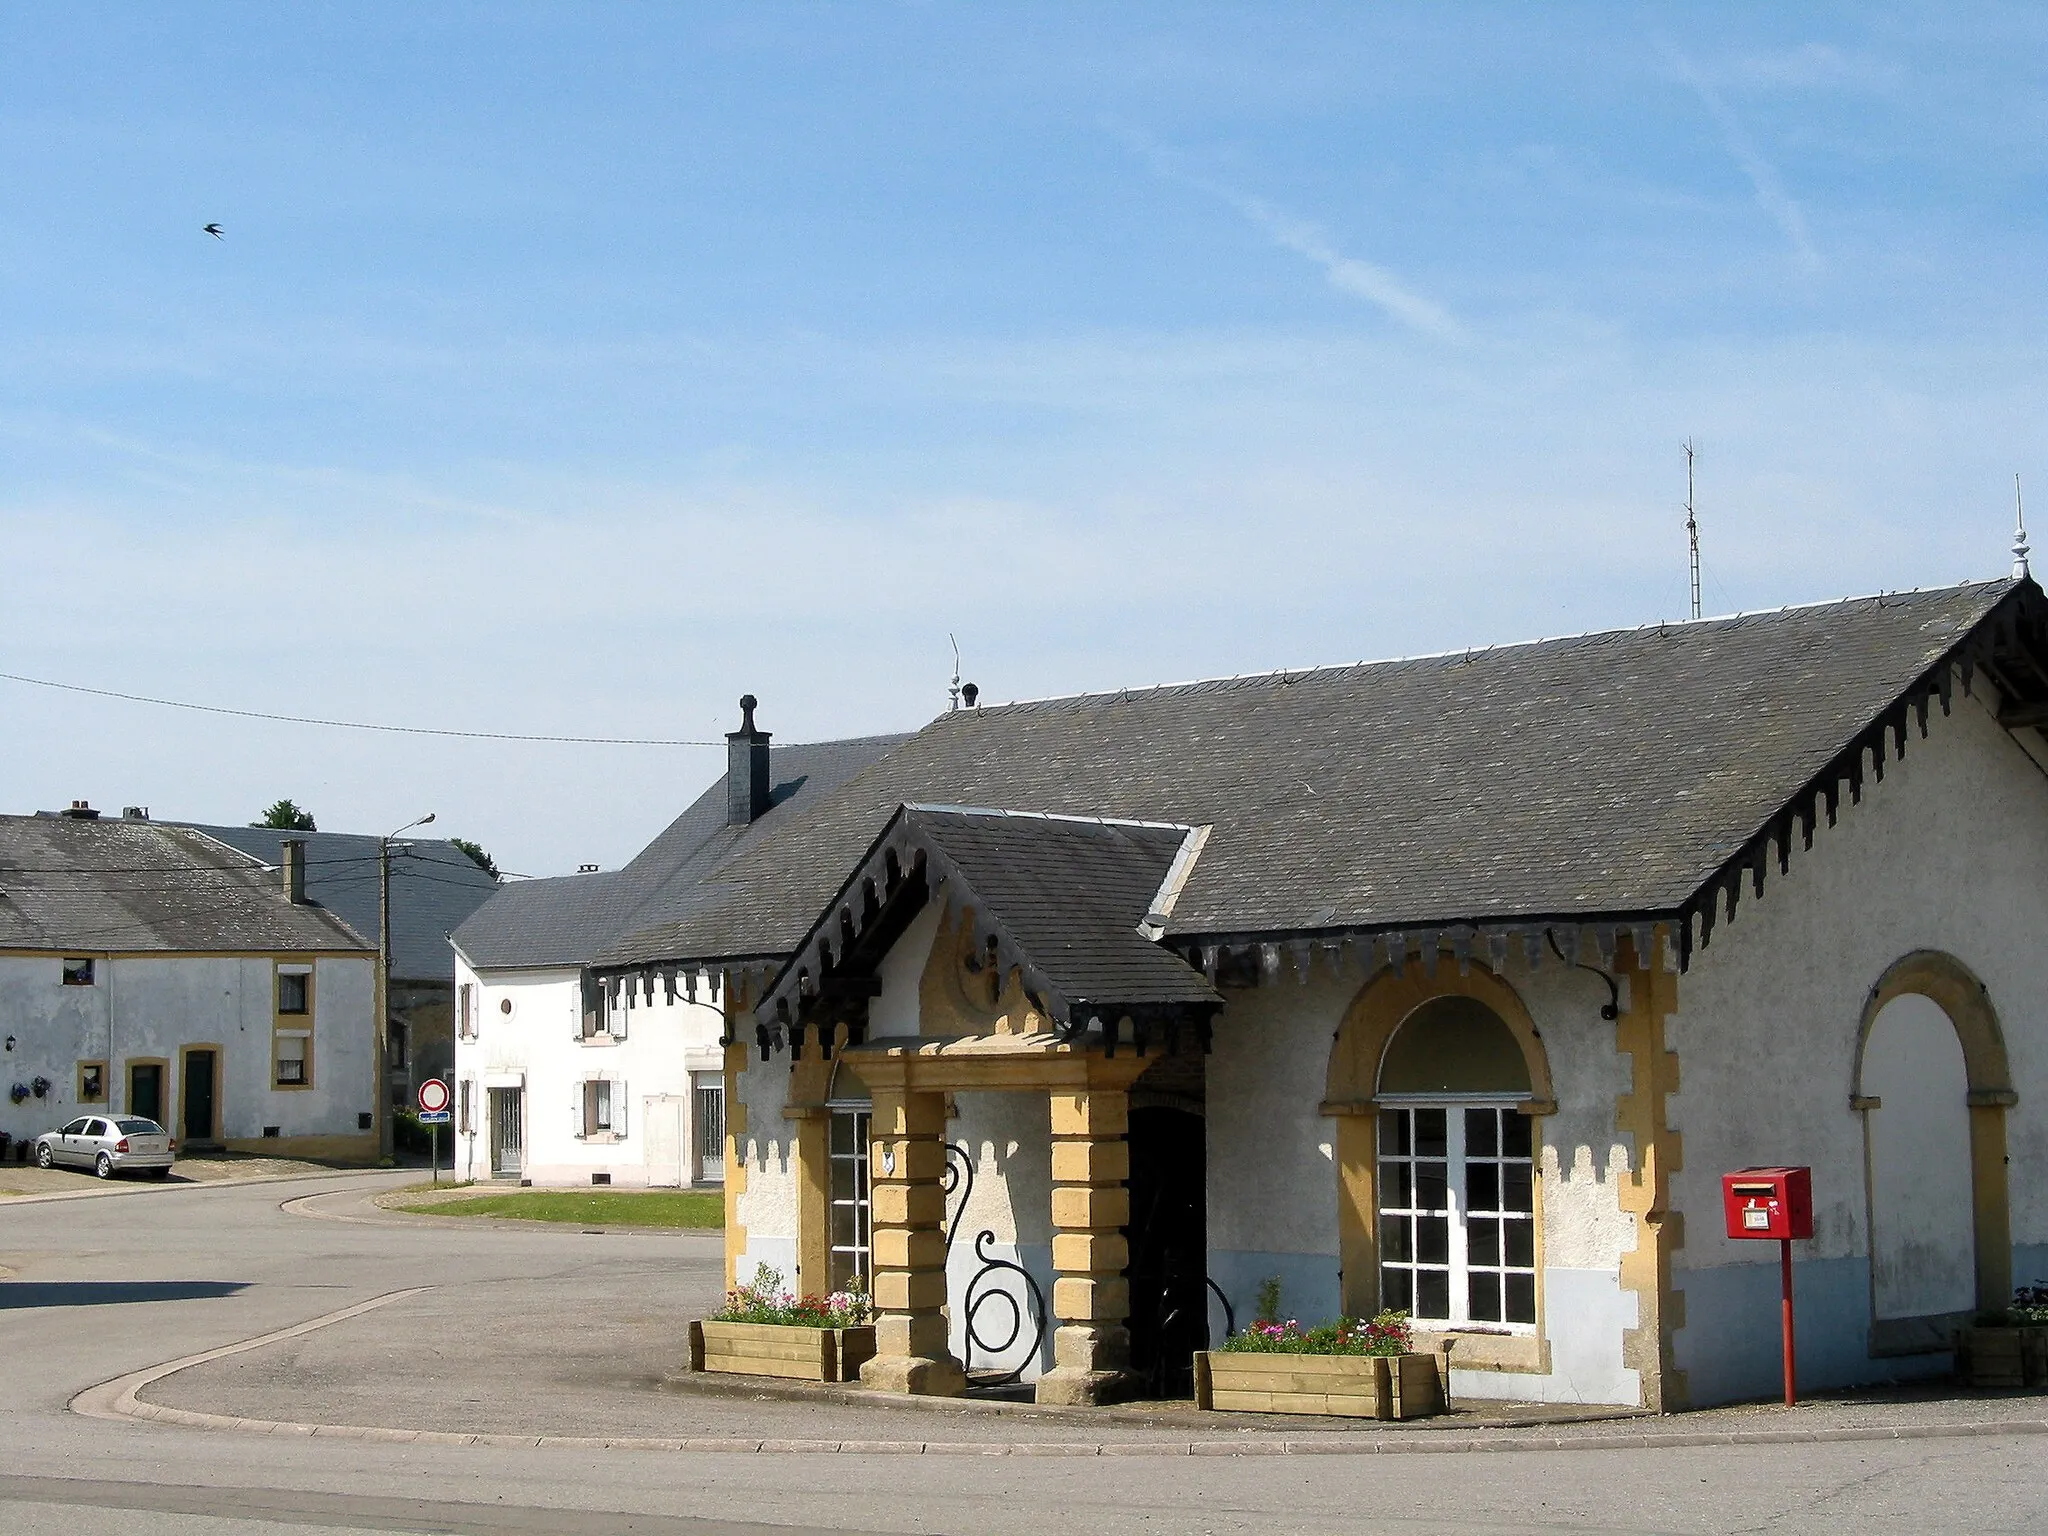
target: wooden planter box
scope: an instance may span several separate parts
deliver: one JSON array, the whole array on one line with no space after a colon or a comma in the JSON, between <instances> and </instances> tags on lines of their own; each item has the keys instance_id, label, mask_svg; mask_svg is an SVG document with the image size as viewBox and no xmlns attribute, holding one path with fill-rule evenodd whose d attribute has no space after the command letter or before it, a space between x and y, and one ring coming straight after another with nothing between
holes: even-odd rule
<instances>
[{"instance_id":1,"label":"wooden planter box","mask_svg":"<svg viewBox=\"0 0 2048 1536\"><path fill-rule=\"evenodd\" d=\"M768 1376L837 1383L857 1380L860 1366L875 1354L875 1330L871 1325L838 1329L704 1320L689 1323L690 1366L693 1371Z\"/></svg>"},{"instance_id":2,"label":"wooden planter box","mask_svg":"<svg viewBox=\"0 0 2048 1536\"><path fill-rule=\"evenodd\" d=\"M1439 1359L1435 1354L1408 1354L1390 1357L1234 1352L1199 1352L1195 1357L1196 1403L1200 1409L1341 1416L1387 1420L1410 1419L1444 1412L1445 1402Z\"/></svg>"},{"instance_id":3,"label":"wooden planter box","mask_svg":"<svg viewBox=\"0 0 2048 1536\"><path fill-rule=\"evenodd\" d=\"M2025 1326L2021 1327L1972 1327L1961 1330L1958 1340L1958 1370L1970 1387L2015 1388L2048 1385L2048 1327Z\"/></svg>"}]
</instances>

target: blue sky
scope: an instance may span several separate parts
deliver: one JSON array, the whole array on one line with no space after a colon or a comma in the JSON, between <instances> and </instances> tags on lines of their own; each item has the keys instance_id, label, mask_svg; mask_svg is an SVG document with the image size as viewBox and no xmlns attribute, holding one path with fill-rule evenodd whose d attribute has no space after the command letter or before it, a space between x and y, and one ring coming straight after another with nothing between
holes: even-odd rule
<instances>
[{"instance_id":1,"label":"blue sky","mask_svg":"<svg viewBox=\"0 0 2048 1536\"><path fill-rule=\"evenodd\" d=\"M990 700L1475 645L1684 615L1683 438L1697 440L1710 613L2003 573L2016 471L2047 492L2048 321L2048 14L2037 7L750 5L19 6L0 24L0 538L10 554L0 671L232 707L482 730L700 738L731 729L742 690L785 740L913 727L944 705L952 632ZM220 720L0 683L0 809L148 803L158 815L241 821L288 794L337 830L385 831L429 809L522 872L623 860L721 768L717 751L451 744Z\"/></svg>"}]
</instances>

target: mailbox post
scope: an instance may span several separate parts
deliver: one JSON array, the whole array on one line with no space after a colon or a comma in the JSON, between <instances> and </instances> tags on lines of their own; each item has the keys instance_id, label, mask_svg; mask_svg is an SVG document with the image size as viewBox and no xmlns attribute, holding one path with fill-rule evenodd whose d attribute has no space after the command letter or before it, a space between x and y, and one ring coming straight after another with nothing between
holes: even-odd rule
<instances>
[{"instance_id":1,"label":"mailbox post","mask_svg":"<svg viewBox=\"0 0 2048 1536\"><path fill-rule=\"evenodd\" d=\"M1795 1327L1791 1242L1813 1237L1813 1225L1810 1169L1806 1167L1755 1167L1723 1175L1724 1210L1727 1234L1731 1239L1778 1240L1781 1246L1781 1318L1784 1400L1788 1408L1796 1403Z\"/></svg>"}]
</instances>

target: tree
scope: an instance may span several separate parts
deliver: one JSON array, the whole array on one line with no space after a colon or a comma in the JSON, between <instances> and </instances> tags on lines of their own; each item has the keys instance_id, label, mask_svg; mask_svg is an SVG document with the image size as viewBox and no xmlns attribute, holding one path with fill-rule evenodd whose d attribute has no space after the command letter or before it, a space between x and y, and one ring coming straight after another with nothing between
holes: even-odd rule
<instances>
[{"instance_id":1,"label":"tree","mask_svg":"<svg viewBox=\"0 0 2048 1536\"><path fill-rule=\"evenodd\" d=\"M280 799L265 810L261 818L250 825L281 830L310 832L318 830L312 813L299 807L291 799Z\"/></svg>"},{"instance_id":2,"label":"tree","mask_svg":"<svg viewBox=\"0 0 2048 1536\"><path fill-rule=\"evenodd\" d=\"M500 878L499 872L492 857L480 846L474 842L460 838L450 838L451 845L463 853L495 880Z\"/></svg>"}]
</instances>

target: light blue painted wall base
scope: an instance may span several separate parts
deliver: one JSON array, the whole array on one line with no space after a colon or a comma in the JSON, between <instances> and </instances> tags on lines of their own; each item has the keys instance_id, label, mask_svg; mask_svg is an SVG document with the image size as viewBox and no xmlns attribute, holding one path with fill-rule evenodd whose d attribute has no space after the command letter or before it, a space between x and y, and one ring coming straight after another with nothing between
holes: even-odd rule
<instances>
[{"instance_id":1,"label":"light blue painted wall base","mask_svg":"<svg viewBox=\"0 0 2048 1536\"><path fill-rule=\"evenodd\" d=\"M1333 1255L1223 1250L1211 1250L1208 1257L1209 1276L1228 1298L1240 1330L1252 1321L1256 1311L1258 1287L1267 1278L1278 1275L1281 1282L1281 1317L1298 1319L1309 1326L1338 1317L1341 1303L1339 1260ZM1210 1322L1212 1338L1220 1342L1224 1332L1222 1307L1212 1304Z\"/></svg>"},{"instance_id":2,"label":"light blue painted wall base","mask_svg":"<svg viewBox=\"0 0 2048 1536\"><path fill-rule=\"evenodd\" d=\"M1774 1398L1783 1392L1778 1245L1758 1243L1769 1250L1767 1262L1677 1271L1673 1279L1684 1295L1685 1327L1674 1336L1675 1365L1686 1373L1687 1400L1693 1407ZM1869 1265L1863 1258L1800 1261L1795 1255L1794 1285L1797 1378L1801 1391L1882 1384L1947 1374L1953 1367L1950 1353L1872 1358L1868 1351L1871 1310Z\"/></svg>"}]
</instances>

